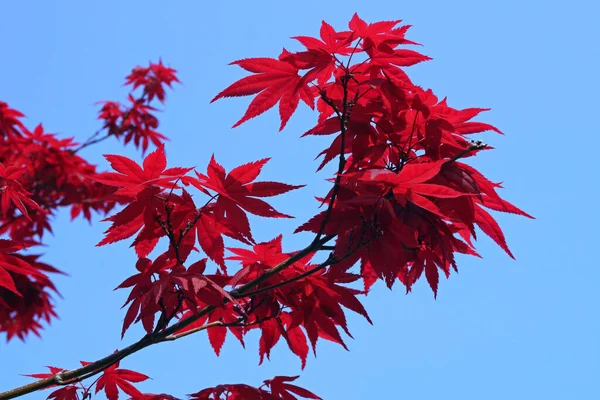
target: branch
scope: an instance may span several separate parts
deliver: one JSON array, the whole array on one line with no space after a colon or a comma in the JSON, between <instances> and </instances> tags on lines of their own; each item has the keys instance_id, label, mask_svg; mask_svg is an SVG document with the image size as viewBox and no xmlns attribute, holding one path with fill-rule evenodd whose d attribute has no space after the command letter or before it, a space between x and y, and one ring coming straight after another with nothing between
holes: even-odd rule
<instances>
[{"instance_id":1,"label":"branch","mask_svg":"<svg viewBox=\"0 0 600 400\"><path fill-rule=\"evenodd\" d=\"M139 341L123 349L86 366L74 370L61 372L51 377L40 380L32 383L0 394L0 400L6 400L15 398L30 393L56 385L63 385L77 382L83 379L98 373L118 362L129 355L134 353L152 344L149 340L149 336L146 336Z\"/></svg>"},{"instance_id":2,"label":"branch","mask_svg":"<svg viewBox=\"0 0 600 400\"><path fill-rule=\"evenodd\" d=\"M179 321L166 329L145 336L137 342L123 349L83 367L68 371L64 371L47 378L10 390L0 394L0 400L6 400L15 398L43 389L56 385L64 385L74 383L97 374L130 355L152 345L167 341L176 340L167 338L216 310L216 306L206 306L195 314ZM237 289L230 291L231 298L242 297L252 289L278 273L316 250L321 246L333 239L336 235L328 235L299 251L265 273ZM224 304L229 303L228 299L224 298ZM176 336L185 337L184 332Z\"/></svg>"},{"instance_id":3,"label":"branch","mask_svg":"<svg viewBox=\"0 0 600 400\"><path fill-rule=\"evenodd\" d=\"M297 281L309 276L328 266L336 263L332 257L328 260L305 272L287 280L253 291L245 293L243 297L251 297L256 295L265 293L276 289Z\"/></svg>"},{"instance_id":4,"label":"branch","mask_svg":"<svg viewBox=\"0 0 600 400\"><path fill-rule=\"evenodd\" d=\"M334 265L348 258L358 250L363 247L371 243L378 235L374 235L374 237L363 243L359 243L355 249L347 251L341 258L337 258L331 253L328 259L324 262L311 269L288 280L284 281L253 291L244 293L244 297L249 297L268 292L300 280L313 274L331 265ZM334 247L332 246L322 246L322 249L326 247Z\"/></svg>"},{"instance_id":5,"label":"branch","mask_svg":"<svg viewBox=\"0 0 600 400\"><path fill-rule=\"evenodd\" d=\"M161 340L161 342L168 341L173 341L184 337L192 334L198 332L211 328L216 327L224 327L241 326L245 327L258 324L275 317L276 316L272 316L261 319L257 319L251 323L245 323L247 316L239 318L237 321L226 323L220 320L218 321L214 321L178 334L170 335Z\"/></svg>"},{"instance_id":6,"label":"branch","mask_svg":"<svg viewBox=\"0 0 600 400\"><path fill-rule=\"evenodd\" d=\"M227 326L227 324L226 324L221 321L215 321L210 323L209 323L193 329L183 332L180 334L176 334L170 335L164 338L162 341L173 341L192 334L198 332L205 330L212 327L223 326Z\"/></svg>"},{"instance_id":7,"label":"branch","mask_svg":"<svg viewBox=\"0 0 600 400\"><path fill-rule=\"evenodd\" d=\"M346 75L341 78L344 92L343 99L342 110L341 114L331 99L328 98L324 91L321 95L324 101L331 106L340 120L341 143L340 148L338 170L331 197L322 223L313 243L317 242L321 239L330 216L339 190L341 180L341 176L344 170L345 164L345 141L346 125L349 119L348 96L348 91L347 84L351 74L347 71Z\"/></svg>"},{"instance_id":8,"label":"branch","mask_svg":"<svg viewBox=\"0 0 600 400\"><path fill-rule=\"evenodd\" d=\"M106 134L106 135L99 138L95 138L100 134L101 131L98 131L93 135L85 142L78 147L70 151L74 154L89 146L103 141L114 135L110 132Z\"/></svg>"},{"instance_id":9,"label":"branch","mask_svg":"<svg viewBox=\"0 0 600 400\"><path fill-rule=\"evenodd\" d=\"M114 132L109 131L104 137L97 138L100 134L104 128L98 131L97 131L82 144L78 147L71 150L72 154L75 154L85 148L92 145L103 141L112 136L116 136ZM127 109L123 114L121 118L121 124L120 122L117 132L123 132L125 122L128 118L130 113L131 113L132 109ZM140 98L135 101L139 101L145 98L146 93L145 90Z\"/></svg>"}]
</instances>

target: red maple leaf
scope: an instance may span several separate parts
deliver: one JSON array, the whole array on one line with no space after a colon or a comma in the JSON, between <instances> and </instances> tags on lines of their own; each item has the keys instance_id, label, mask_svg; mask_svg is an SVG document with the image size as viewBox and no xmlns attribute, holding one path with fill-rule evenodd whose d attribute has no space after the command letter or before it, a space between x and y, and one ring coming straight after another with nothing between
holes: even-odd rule
<instances>
[{"instance_id":1,"label":"red maple leaf","mask_svg":"<svg viewBox=\"0 0 600 400\"><path fill-rule=\"evenodd\" d=\"M126 78L126 85L133 84L133 90L140 86L144 86L144 93L148 95L148 101L152 101L154 97L157 97L161 103L164 103L165 97L165 90L163 85L171 86L173 82L180 82L176 75L177 70L164 66L160 58L158 63L152 63L147 67L135 67L130 74Z\"/></svg>"},{"instance_id":2,"label":"red maple leaf","mask_svg":"<svg viewBox=\"0 0 600 400\"><path fill-rule=\"evenodd\" d=\"M360 173L354 174L349 174L350 177L357 177L369 182L380 182L385 183L391 186L394 196L402 206L406 206L406 202L409 201L433 213L443 217L444 215L434 203L427 197L440 198L453 198L470 195L468 193L460 192L449 187L426 182L438 175L445 162L444 160L436 162L420 163L410 163L403 166L401 171L398 174L388 170L372 170L366 174Z\"/></svg>"},{"instance_id":3,"label":"red maple leaf","mask_svg":"<svg viewBox=\"0 0 600 400\"><path fill-rule=\"evenodd\" d=\"M66 370L61 368L50 366L46 366L46 368L48 368L50 372L48 373L24 374L26 375L23 376L27 376L39 379L45 379L54 376L59 373L63 371L65 371Z\"/></svg>"},{"instance_id":4,"label":"red maple leaf","mask_svg":"<svg viewBox=\"0 0 600 400\"><path fill-rule=\"evenodd\" d=\"M334 28L323 20L320 31L320 40L311 37L303 36L296 36L292 38L297 40L307 48L307 51L292 53L284 51L280 57L280 60L288 62L300 69L310 69L302 78L302 82L310 82L316 79L319 86L325 85L336 69L335 61L337 60L336 55L347 56L355 50L349 46L353 40L353 36L352 32L336 32Z\"/></svg>"},{"instance_id":5,"label":"red maple leaf","mask_svg":"<svg viewBox=\"0 0 600 400\"><path fill-rule=\"evenodd\" d=\"M322 399L306 389L289 383L297 379L298 377L277 376L269 380L265 380L262 386L258 388L243 384L226 384L204 389L196 393L189 395L191 400L217 400L223 398L220 396L225 395L227 400L297 400L298 396L302 398L313 399ZM266 386L270 391L262 388Z\"/></svg>"},{"instance_id":6,"label":"red maple leaf","mask_svg":"<svg viewBox=\"0 0 600 400\"><path fill-rule=\"evenodd\" d=\"M47 398L47 400L78 400L80 399L78 391L82 389L74 385L70 385L59 389L51 393Z\"/></svg>"},{"instance_id":7,"label":"red maple leaf","mask_svg":"<svg viewBox=\"0 0 600 400\"><path fill-rule=\"evenodd\" d=\"M256 197L270 197L282 194L294 189L304 187L304 185L292 185L276 182L252 182L260 173L263 166L271 159L268 158L238 166L232 170L226 175L224 168L218 164L213 155L207 169L207 175L197 173L199 186L214 191L220 195L218 203L222 205L226 210L230 210L234 207L238 207L258 216L277 218L292 218L287 215L278 212L268 204ZM243 227L243 233L249 233Z\"/></svg>"},{"instance_id":8,"label":"red maple leaf","mask_svg":"<svg viewBox=\"0 0 600 400\"><path fill-rule=\"evenodd\" d=\"M259 264L266 268L275 266L289 257L289 254L282 252L282 234L270 241L256 244L251 250L240 248L229 248L227 249L236 255L225 258L228 260L233 260L240 261L243 267L248 267L257 264Z\"/></svg>"},{"instance_id":9,"label":"red maple leaf","mask_svg":"<svg viewBox=\"0 0 600 400\"><path fill-rule=\"evenodd\" d=\"M300 377L298 376L276 376L269 380L265 380L264 383L269 386L272 394L278 398L284 399L288 399L292 400L297 398L293 395L295 394L303 398L314 399L322 399L310 391L292 384L288 383L294 381Z\"/></svg>"},{"instance_id":10,"label":"red maple leaf","mask_svg":"<svg viewBox=\"0 0 600 400\"><path fill-rule=\"evenodd\" d=\"M44 277L44 274L30 264L25 257L23 257L15 253L15 252L29 247L29 245L10 240L0 239L0 286L9 290L15 294L21 296L15 285L14 279L10 274L25 275L29 275L35 277Z\"/></svg>"},{"instance_id":11,"label":"red maple leaf","mask_svg":"<svg viewBox=\"0 0 600 400\"><path fill-rule=\"evenodd\" d=\"M117 173L111 172L107 172L95 175L92 179L103 184L120 188L115 193L115 195L133 198L144 189L149 186L154 185L165 188L170 188L173 186L172 182L182 177L185 173L189 172L192 168L174 168L166 169L167 162L163 144L144 159L143 167L127 157L116 155L104 155L111 166Z\"/></svg>"},{"instance_id":12,"label":"red maple leaf","mask_svg":"<svg viewBox=\"0 0 600 400\"><path fill-rule=\"evenodd\" d=\"M12 204L19 209L23 216L30 219L27 208L43 212L39 205L29 197L32 195L22 187L18 180L25 172L23 168L12 166L7 167L0 163L0 200L1 206L0 211L5 217L11 204Z\"/></svg>"},{"instance_id":13,"label":"red maple leaf","mask_svg":"<svg viewBox=\"0 0 600 400\"><path fill-rule=\"evenodd\" d=\"M371 46L379 46L382 44L392 47L402 44L410 44L414 45L419 44L406 39L405 39L404 35L411 25L407 25L397 28L396 27L402 20L382 21L371 23L367 23L359 17L357 13L355 13L350 21L348 26L357 36L362 38L366 43L361 44L363 48L367 48Z\"/></svg>"},{"instance_id":14,"label":"red maple leaf","mask_svg":"<svg viewBox=\"0 0 600 400\"><path fill-rule=\"evenodd\" d=\"M156 219L158 215L165 212L165 206L167 197L175 201L181 200L178 196L161 196L163 189L175 189L176 181L182 179L191 168L166 168L167 163L163 145L156 150L151 153L144 159L143 168L132 160L125 157L110 155L105 156L117 173L108 172L94 176L93 179L106 185L115 186L119 188L112 196L116 200L125 198L131 201L122 211L104 220L113 222L111 226L105 233L106 237L97 245L100 246L129 238L144 227L142 231L134 243L138 256L145 257L154 247L159 239L164 233Z\"/></svg>"},{"instance_id":15,"label":"red maple leaf","mask_svg":"<svg viewBox=\"0 0 600 400\"><path fill-rule=\"evenodd\" d=\"M108 400L118 400L119 394L119 389L134 398L143 398L144 396L140 391L133 386L130 382L138 383L147 380L149 377L141 373L130 370L118 368L120 363L118 362L105 370L98 380L96 386L95 392L98 393L100 390L104 390Z\"/></svg>"},{"instance_id":16,"label":"red maple leaf","mask_svg":"<svg viewBox=\"0 0 600 400\"><path fill-rule=\"evenodd\" d=\"M257 74L243 78L229 86L214 97L211 102L224 97L234 97L258 94L252 101L244 115L233 127L237 127L244 122L261 114L274 106L279 102L279 111L281 119L281 131L297 107L301 98L309 107L313 108L313 97L307 85L303 83L296 67L287 62L271 58L248 58L230 63L230 65L236 64L248 71Z\"/></svg>"},{"instance_id":17,"label":"red maple leaf","mask_svg":"<svg viewBox=\"0 0 600 400\"><path fill-rule=\"evenodd\" d=\"M190 179L189 182L201 190L208 194L207 189L212 191L219 195L216 204L218 211L215 215L224 215L229 225L246 238L252 241L250 226L245 211L259 216L275 218L290 218L292 217L281 213L259 198L276 196L305 185L292 185L276 182L253 182L259 175L263 167L269 160L268 158L238 166L226 174L225 169L217 163L213 155L208 166L206 175L197 173L198 179ZM208 238L204 246L201 241L202 248L211 247L217 238L209 238L220 230L204 229L202 234ZM207 220L208 226L218 226L219 222L216 218L207 216L211 221ZM221 246L219 242L219 252L221 252Z\"/></svg>"},{"instance_id":18,"label":"red maple leaf","mask_svg":"<svg viewBox=\"0 0 600 400\"><path fill-rule=\"evenodd\" d=\"M0 100L0 136L2 137L6 136L10 138L11 137L20 137L22 133L26 128L20 120L20 118L24 117L24 114L14 109L10 108L8 104Z\"/></svg>"}]
</instances>

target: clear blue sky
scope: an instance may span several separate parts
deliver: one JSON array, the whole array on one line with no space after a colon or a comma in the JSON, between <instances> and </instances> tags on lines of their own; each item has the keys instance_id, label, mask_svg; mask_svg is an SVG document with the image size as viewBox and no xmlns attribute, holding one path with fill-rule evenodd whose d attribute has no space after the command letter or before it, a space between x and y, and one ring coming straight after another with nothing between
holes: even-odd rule
<instances>
[{"instance_id":1,"label":"clear blue sky","mask_svg":"<svg viewBox=\"0 0 600 400\"><path fill-rule=\"evenodd\" d=\"M295 226L315 213L312 195L325 193L324 174L316 175L313 159L325 143L314 138L299 139L300 134L312 126L316 116L303 108L280 134L275 110L232 130L230 126L241 117L249 99L225 100L209 105L209 99L244 73L227 62L246 57L277 56L283 46L295 49L291 35L317 35L322 18L341 30L355 11L368 21L402 19L413 26L408 37L425 45L423 52L435 59L409 70L414 82L429 87L456 107L492 107L484 118L507 134L480 137L498 149L478 157L477 166L492 179L505 182L504 197L538 218L534 221L507 215L498 216L517 261L512 261L486 237L478 243L484 259L460 258L460 273L441 283L437 302L423 282L407 297L400 286L390 292L380 282L364 302L376 326L351 314L350 326L356 340L348 340L350 352L327 342L320 342L317 360L311 357L299 383L327 399L599 399L600 323L598 317L598 212L598 108L599 79L597 6L591 1L356 1L230 1L207 2L111 1L5 1L0 4L2 52L0 67L0 98L27 114L29 127L41 121L49 131L83 140L98 128L95 101L124 98L123 78L133 66L160 58L178 70L183 84L170 94L162 120L162 131L171 138L166 152L179 165L205 167L213 151L226 168L272 155L263 177L310 187L275 199L275 207L298 218L290 221L255 220L255 238L266 241L282 231L287 251L300 247L308 237L290 235ZM134 341L142 333L136 326L121 343L119 336L126 293L111 290L134 271L135 256L126 243L96 249L106 224L69 223L65 212L55 220L55 237L47 237L46 260L72 275L55 279L65 299L57 302L61 319L44 331L43 340L0 342L0 390L31 381L17 374L41 372L45 365L74 368L80 360L92 361ZM248 337L246 351L229 339L220 358L214 356L204 333L174 343L156 346L128 358L122 365L149 375L154 379L138 386L143 391L183 395L214 384L242 382L256 384L275 375L299 375L300 361L280 342L269 361L258 368L257 335ZM112 141L87 149L83 155L106 168L101 153L120 153L140 159L139 153ZM39 392L27 398L45 399Z\"/></svg>"}]
</instances>

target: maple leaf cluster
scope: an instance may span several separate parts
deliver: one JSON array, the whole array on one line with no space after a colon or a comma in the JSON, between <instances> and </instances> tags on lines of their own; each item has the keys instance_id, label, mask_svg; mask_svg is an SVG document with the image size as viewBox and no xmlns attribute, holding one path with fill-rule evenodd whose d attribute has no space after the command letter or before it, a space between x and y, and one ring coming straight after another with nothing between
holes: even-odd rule
<instances>
[{"instance_id":1,"label":"maple leaf cluster","mask_svg":"<svg viewBox=\"0 0 600 400\"><path fill-rule=\"evenodd\" d=\"M513 258L501 229L488 210L531 216L500 197L499 186L464 161L492 148L469 136L484 131L501 132L492 125L472 120L487 108L457 109L411 81L404 69L431 58L404 47L418 45L405 37L409 25L399 26L401 21L386 21L368 24L355 14L345 31L338 31L323 21L319 37L295 36L304 49L294 52L284 49L278 58L246 58L232 63L251 73L220 92L215 98L254 96L236 127L278 105L282 130L301 102L318 112L317 123L302 136L331 136L331 144L317 155L322 158L318 171L337 160L330 191L317 199L323 209L295 230L314 233L314 240L302 250L283 251L282 234L267 242L257 242L252 233L249 215L271 218L291 218L272 207L266 199L303 187L279 182L257 181L269 158L247 163L226 171L212 155L205 172L178 166L169 166L151 100L165 101L165 88L178 81L174 70L159 63L132 70L125 83L144 88L140 97L129 94L130 106L104 101L100 115L106 135L132 140L145 151L150 141L158 147L139 163L120 155L104 155L113 171L98 173L75 152L104 138L95 136L79 148L70 140L59 141L39 128L29 134L20 122L21 114L0 102L0 124L5 140L24 141L35 147L35 160L23 160L8 146L2 145L2 211L11 220L27 221L0 228L11 237L0 248L0 285L15 298L23 295L22 280L53 288L42 272L57 272L18 252L49 228L46 217L59 206L71 206L75 216L82 210L89 220L90 210L109 212L117 203L123 207L104 221L111 223L98 247L128 239L138 258L134 273L116 287L129 291L121 336L134 324L141 324L145 332L136 349L206 330L210 345L218 356L229 333L243 345L248 332L259 329L259 363L269 358L276 343L284 342L305 368L310 347L315 355L319 338L346 347L342 332L351 338L346 316L348 309L372 322L359 299L380 279L390 288L399 282L408 292L423 275L436 297L440 278L457 270L456 254L475 255L476 226ZM315 394L289 383L297 378L279 376L257 388L245 385L221 385L190 395L192 399L275 399L318 398ZM117 400L119 390L136 399L176 399L169 395L144 395L131 384L148 378L137 372L119 369L117 361L129 354L117 352L116 362L84 364L81 370L66 372L74 378L102 372L95 391L104 390L109 400ZM67 383L48 398L75 399L92 389ZM41 379L61 376L62 370L53 370ZM51 317L51 305L41 309Z\"/></svg>"},{"instance_id":2,"label":"maple leaf cluster","mask_svg":"<svg viewBox=\"0 0 600 400\"><path fill-rule=\"evenodd\" d=\"M331 206L296 230L336 235L335 256L346 254L358 235L371 235L373 240L353 253L344 263L348 268L360 261L366 291L377 277L384 280L390 288L398 279L409 289L423 273L436 295L440 271L447 277L452 269L457 270L454 253L477 255L472 241L476 236L475 225L489 236L512 257L501 229L486 209L530 216L500 197L496 190L502 186L488 180L479 171L457 160L477 155L490 147L468 139L468 135L490 130L501 132L491 125L470 120L486 109L474 108L459 110L449 106L445 98L441 101L433 93L412 83L403 68L430 59L422 54L397 46L417 44L404 38L409 25L396 27L402 21L387 21L368 24L355 14L349 24L349 30L339 32L323 21L319 38L295 37L307 50L293 53L284 49L278 59L264 58L244 59L233 63L253 73L228 87L214 98L257 94L238 125L267 110L278 102L283 128L301 99L313 109L315 99L319 113L318 124L303 135L334 135L331 145L318 155L324 158L319 169L339 156L339 163L335 188L323 199ZM363 55L363 60L352 65L350 61Z\"/></svg>"},{"instance_id":3,"label":"maple leaf cluster","mask_svg":"<svg viewBox=\"0 0 600 400\"><path fill-rule=\"evenodd\" d=\"M78 145L72 138L58 139L55 134L45 132L41 123L31 131L22 123L23 114L0 100L0 235L6 235L9 239L2 239L0 251L0 332L6 332L9 340L14 336L24 339L29 332L39 335L42 321L50 322L51 318L56 316L51 293L59 294L46 273L61 273L58 269L39 261L39 255L22 255L19 251L40 244L45 232L52 232L51 221L58 210L67 207L73 220L80 215L91 222L92 211L105 215L114 207L116 202L106 198L114 191L113 187L89 179L97 174L96 167L77 154L82 148L111 136L125 135L125 143L132 140L145 151L149 140L159 146L166 137L155 131L159 120L149 112L156 109L149 104L155 96L164 103L165 87L177 81L174 70L166 67L160 62L146 68L136 67L127 78L126 84L134 87L128 97L132 106L115 109L115 103L105 103L100 112L99 118L105 122L103 128L82 145ZM143 95L137 99L133 97L133 91L139 86L143 86Z\"/></svg>"},{"instance_id":4,"label":"maple leaf cluster","mask_svg":"<svg viewBox=\"0 0 600 400\"><path fill-rule=\"evenodd\" d=\"M176 70L163 65L162 60L157 63L152 63L147 67L135 67L126 78L125 85L132 85L132 92L127 96L128 106L115 101L104 101L99 103L103 105L97 118L104 121L103 127L107 132L107 136L124 137L124 144L127 144L133 140L134 146L141 147L144 153L151 141L156 147L168 139L157 130L160 120L152 113L157 110L151 103L156 98L164 104L166 97L166 87L172 88L172 84L179 81L176 75ZM135 97L133 93L139 87L143 88L141 96Z\"/></svg>"}]
</instances>

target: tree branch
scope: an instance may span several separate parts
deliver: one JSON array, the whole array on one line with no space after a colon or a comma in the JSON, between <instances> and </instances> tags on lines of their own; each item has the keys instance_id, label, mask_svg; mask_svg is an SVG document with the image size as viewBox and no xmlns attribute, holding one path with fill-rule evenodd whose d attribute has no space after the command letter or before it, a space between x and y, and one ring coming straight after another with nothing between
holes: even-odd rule
<instances>
[{"instance_id":1,"label":"tree branch","mask_svg":"<svg viewBox=\"0 0 600 400\"><path fill-rule=\"evenodd\" d=\"M99 373L128 356L152 345L167 341L176 340L167 338L216 310L216 306L206 306L195 314L179 321L166 329L145 336L137 342L123 349L83 367L68 371L63 371L50 377L1 393L0 400L6 400L15 398L43 389L56 385L64 385L74 383L90 377ZM234 298L244 297L252 289L311 253L334 238L336 235L328 235L294 254L287 259L258 277L237 289L232 290L228 293ZM224 304L229 303L228 299L224 298ZM179 337L187 336L182 332Z\"/></svg>"},{"instance_id":2,"label":"tree branch","mask_svg":"<svg viewBox=\"0 0 600 400\"><path fill-rule=\"evenodd\" d=\"M244 297L250 297L271 291L302 279L311 275L331 265L334 265L346 259L356 252L356 251L372 242L378 235L374 235L374 237L363 243L359 243L355 249L349 250L339 259L334 257L333 253L331 253L328 259L324 262L311 269L288 280L281 282L253 291L244 293Z\"/></svg>"},{"instance_id":3,"label":"tree branch","mask_svg":"<svg viewBox=\"0 0 600 400\"><path fill-rule=\"evenodd\" d=\"M75 154L85 148L92 145L103 141L112 136L117 136L114 132L109 131L106 135L99 138L98 137L104 128L97 131L82 144L78 147L70 151ZM128 118L132 111L132 109L127 109L123 114L121 118L121 123L119 124L118 131L123 132L124 124ZM144 92L142 96L135 101L139 101L145 98L147 92Z\"/></svg>"},{"instance_id":4,"label":"tree branch","mask_svg":"<svg viewBox=\"0 0 600 400\"><path fill-rule=\"evenodd\" d=\"M198 332L205 330L212 327L223 326L227 326L227 324L226 324L221 321L215 321L210 323L209 323L193 329L183 332L180 334L176 334L170 335L164 338L162 341L173 341L192 334Z\"/></svg>"},{"instance_id":5,"label":"tree branch","mask_svg":"<svg viewBox=\"0 0 600 400\"><path fill-rule=\"evenodd\" d=\"M195 314L179 321L164 330L157 330L145 336L137 342L104 358L80 368L68 371L63 371L53 376L0 394L0 400L11 399L46 388L56 385L65 385L77 382L95 375L101 372L122 359L136 352L152 345L167 341L172 341L215 326L225 326L221 321L216 321L180 334L176 333L216 310L216 306L205 306ZM338 170L328 207L319 231L311 244L255 279L240 287L229 292L231 298L242 298L266 292L299 280L316 272L328 266L343 260L365 244L359 245L356 249L340 259L336 259L331 255L327 261L308 271L287 281L264 288L252 291L257 285L264 282L301 259L320 248L335 237L335 235L322 236L331 213L339 190L342 175L345 165L345 134L350 112L352 108L348 101L348 90L347 85L351 75L348 70L346 75L342 79L344 94L341 113L333 102L323 95L323 99L333 108L340 120L341 141ZM111 133L96 139L100 132L99 130L83 144L72 151L75 153L90 145L103 141L112 135ZM177 248L185 235L195 224L201 216L197 216L176 241L173 234L169 238L172 245ZM223 301L226 305L230 301L224 297ZM215 197L214 195L207 204Z\"/></svg>"},{"instance_id":6,"label":"tree branch","mask_svg":"<svg viewBox=\"0 0 600 400\"><path fill-rule=\"evenodd\" d=\"M344 92L343 97L342 111L341 114L331 99L328 98L323 91L321 96L325 102L331 106L340 120L340 131L341 143L340 148L338 170L331 197L322 223L313 243L317 242L321 239L330 216L338 193L341 180L341 176L344 170L345 164L345 141L346 125L349 119L348 98L348 91L347 84L351 75L348 70L346 74L341 80Z\"/></svg>"},{"instance_id":7,"label":"tree branch","mask_svg":"<svg viewBox=\"0 0 600 400\"><path fill-rule=\"evenodd\" d=\"M106 135L99 138L95 137L98 136L101 131L98 131L91 137L85 142L78 147L70 151L74 154L89 146L103 141L115 135L109 132Z\"/></svg>"}]
</instances>

